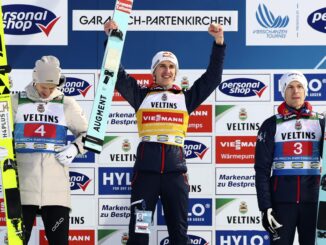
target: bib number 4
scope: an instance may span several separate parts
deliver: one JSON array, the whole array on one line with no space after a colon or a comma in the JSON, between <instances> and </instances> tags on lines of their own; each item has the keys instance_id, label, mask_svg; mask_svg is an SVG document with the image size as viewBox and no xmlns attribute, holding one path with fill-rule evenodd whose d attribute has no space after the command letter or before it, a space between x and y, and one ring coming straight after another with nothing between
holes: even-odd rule
<instances>
[{"instance_id":1,"label":"bib number 4","mask_svg":"<svg viewBox=\"0 0 326 245\"><path fill-rule=\"evenodd\" d=\"M26 124L24 130L24 135L25 137L50 138L55 138L56 136L56 129L55 125L43 124Z\"/></svg>"}]
</instances>

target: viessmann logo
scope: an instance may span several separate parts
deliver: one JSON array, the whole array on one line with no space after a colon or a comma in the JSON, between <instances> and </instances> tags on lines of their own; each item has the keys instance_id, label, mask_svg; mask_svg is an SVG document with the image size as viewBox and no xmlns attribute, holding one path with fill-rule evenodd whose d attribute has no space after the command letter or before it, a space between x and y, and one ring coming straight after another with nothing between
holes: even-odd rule
<instances>
[{"instance_id":1,"label":"viessmann logo","mask_svg":"<svg viewBox=\"0 0 326 245\"><path fill-rule=\"evenodd\" d=\"M54 26L60 18L55 15L54 13L47 9L38 6L22 4L13 4L11 5L5 5L2 7L3 11L3 21L5 29L5 33L15 35L25 35L34 34L42 32L48 37Z\"/></svg>"},{"instance_id":2,"label":"viessmann logo","mask_svg":"<svg viewBox=\"0 0 326 245\"><path fill-rule=\"evenodd\" d=\"M314 29L320 32L326 33L326 8L322 8L322 9L317 10L310 14L307 19L308 24Z\"/></svg>"},{"instance_id":3,"label":"viessmann logo","mask_svg":"<svg viewBox=\"0 0 326 245\"><path fill-rule=\"evenodd\" d=\"M229 163L238 163L236 164L245 163L254 163L254 158L256 142L256 136L216 136L216 163L220 164Z\"/></svg>"},{"instance_id":4,"label":"viessmann logo","mask_svg":"<svg viewBox=\"0 0 326 245\"><path fill-rule=\"evenodd\" d=\"M144 112L143 115L142 119L142 123L160 123L164 122L169 123L183 124L184 121L182 113L172 113L166 112L162 113L150 112Z\"/></svg>"},{"instance_id":5,"label":"viessmann logo","mask_svg":"<svg viewBox=\"0 0 326 245\"><path fill-rule=\"evenodd\" d=\"M248 78L233 78L235 79L230 79L225 81L221 83L219 87L218 87L221 92L229 96L238 97L249 97L256 96L261 97L266 89L268 87L262 82L254 79Z\"/></svg>"}]
</instances>

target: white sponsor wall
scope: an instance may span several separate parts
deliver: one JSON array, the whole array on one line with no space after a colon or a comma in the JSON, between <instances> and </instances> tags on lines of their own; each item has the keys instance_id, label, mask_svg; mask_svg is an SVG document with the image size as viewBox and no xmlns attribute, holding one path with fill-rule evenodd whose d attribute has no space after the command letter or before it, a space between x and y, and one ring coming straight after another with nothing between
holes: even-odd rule
<instances>
[{"instance_id":1,"label":"white sponsor wall","mask_svg":"<svg viewBox=\"0 0 326 245\"><path fill-rule=\"evenodd\" d=\"M267 1L250 0L234 2L213 0L205 1L134 1L135 10L132 15L122 62L128 73L135 77L141 86L147 86L153 82L149 68L152 55L160 49L172 50L179 58L180 69L175 83L182 87L191 87L195 80L206 70L212 40L206 32L208 23L216 21L224 25L227 52L221 84L190 117L187 140L184 148L187 159L190 190L189 210L188 215L189 229L188 234L192 244L234 245L239 244L269 244L269 237L262 227L260 212L258 208L255 188L254 155L257 133L263 121L277 112L277 107L282 101L278 81L281 75L290 69L301 69L307 77L309 84L308 99L318 112L326 111L326 58L325 50L326 36L325 5L323 0L312 1L298 0L285 3L279 0ZM36 59L43 55L53 54L60 58L64 75L68 78L63 90L66 96L74 97L89 118L96 91L103 52L103 43L105 36L102 31L103 23L112 16L113 1L108 2L89 0L84 1L48 0L43 1L3 0L3 8L7 13L5 20L8 24L6 36L9 63L14 67L10 75L13 81L13 92L22 91L32 78L32 70ZM94 244L113 245L125 244L127 238L132 170L136 155L138 140L135 112L119 94L115 92L107 126L102 154L98 155L90 152L75 159L70 170L72 209L70 220L70 244ZM154 217L149 244L168 245L169 241L161 204L159 203ZM37 218L30 244L46 244L42 220ZM3 202L0 198L0 245L6 241ZM25 5L22 9L16 6Z\"/></svg>"}]
</instances>

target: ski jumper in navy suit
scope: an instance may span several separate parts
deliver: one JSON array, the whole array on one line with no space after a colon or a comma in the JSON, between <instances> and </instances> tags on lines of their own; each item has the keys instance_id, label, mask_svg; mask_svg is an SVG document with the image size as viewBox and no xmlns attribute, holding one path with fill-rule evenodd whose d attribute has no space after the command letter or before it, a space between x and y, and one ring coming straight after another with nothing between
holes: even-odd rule
<instances>
[{"instance_id":1,"label":"ski jumper in navy suit","mask_svg":"<svg viewBox=\"0 0 326 245\"><path fill-rule=\"evenodd\" d=\"M277 221L284 226L278 229L280 239L270 243L288 245L293 243L296 227L298 230L298 236L300 245L314 245L316 224L317 206L320 177L320 158L322 153L322 149L325 121L323 116L317 113L312 112L312 106L306 101L301 109L296 110L288 106L283 102L278 109L278 114L268 118L262 125L257 136L255 159L256 185L259 209L262 211L272 208L274 210Z\"/></svg>"},{"instance_id":2,"label":"ski jumper in navy suit","mask_svg":"<svg viewBox=\"0 0 326 245\"><path fill-rule=\"evenodd\" d=\"M155 207L159 197L160 196L168 229L170 244L187 244L188 240L187 233L188 226L187 222L189 187L186 174L187 169L183 147L184 140L187 129L189 115L214 91L221 81L225 48L225 45L218 45L214 42L209 65L205 73L198 79L188 91L182 91L175 85L170 89L166 90L155 84L151 87L147 88L140 87L135 79L131 77L120 66L116 88L135 110L137 118L139 134L141 141L137 149L137 156L133 171L131 199L132 204L142 199L145 200L138 209L143 209L150 210L154 213ZM134 232L135 226L135 206L131 205L131 217L129 227L129 239L127 244L148 244L149 239L148 234L140 234ZM158 125L154 124L157 119Z\"/></svg>"}]
</instances>

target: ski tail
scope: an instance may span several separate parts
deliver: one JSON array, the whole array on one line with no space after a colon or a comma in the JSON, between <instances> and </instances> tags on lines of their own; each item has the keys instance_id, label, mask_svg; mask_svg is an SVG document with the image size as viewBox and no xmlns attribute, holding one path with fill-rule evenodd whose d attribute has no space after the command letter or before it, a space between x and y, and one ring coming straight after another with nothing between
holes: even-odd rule
<instances>
[{"instance_id":1,"label":"ski tail","mask_svg":"<svg viewBox=\"0 0 326 245\"><path fill-rule=\"evenodd\" d=\"M24 245L24 227L23 223L21 202L20 197L18 177L16 161L16 157L14 149L13 132L14 125L13 127L12 107L10 93L10 83L8 74L11 70L10 66L7 63L7 58L4 35L4 29L2 13L2 2L0 1L0 114L1 120L0 125L1 129L0 134L0 144L1 150L6 152L7 155L1 161L2 186L6 218L7 233L7 237L9 245Z\"/></svg>"},{"instance_id":2,"label":"ski tail","mask_svg":"<svg viewBox=\"0 0 326 245\"><path fill-rule=\"evenodd\" d=\"M133 0L116 0L113 19L119 26L119 30L113 31L109 34L108 40L105 51L100 74L98 85L92 109L86 136L83 139L85 149L98 153L102 151L107 126L107 122L111 108L112 100L121 58L129 20L132 8Z\"/></svg>"}]
</instances>

